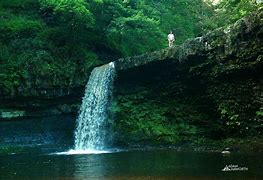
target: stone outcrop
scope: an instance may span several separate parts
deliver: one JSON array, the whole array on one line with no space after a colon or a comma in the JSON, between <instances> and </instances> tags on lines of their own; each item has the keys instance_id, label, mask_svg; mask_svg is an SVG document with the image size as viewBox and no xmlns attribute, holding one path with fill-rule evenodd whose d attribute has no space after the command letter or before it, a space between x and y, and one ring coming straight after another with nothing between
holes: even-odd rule
<instances>
[{"instance_id":1,"label":"stone outcrop","mask_svg":"<svg viewBox=\"0 0 263 180\"><path fill-rule=\"evenodd\" d=\"M144 90L143 83L149 85L146 89L162 86L164 82L166 86L162 90L169 94L182 92L186 91L185 84L190 83L194 87L202 87L203 93L213 104L218 117L222 116L221 112L225 112L224 117L234 119L246 112L252 110L244 108L241 114L226 110L228 107L219 102L225 98L219 91L226 91L225 86L231 87L232 89L229 95L231 98L236 87L240 92L245 89L253 91L250 95L258 101L252 104L253 113L259 114L258 118L263 111L258 108L262 107L262 73L261 75L263 61L262 56L263 49L262 42L263 31L262 24L263 13L260 9L259 11L238 21L234 24L226 28L219 28L203 36L188 40L182 45L144 54L137 56L119 59L115 61L116 70L118 74L116 84L116 96L131 93L137 93ZM28 94L19 95L19 93L13 95L9 97L0 97L0 119L16 117L37 116L66 113L76 113L84 93L84 89L85 83L74 86L62 88L53 87L48 85L44 88L40 87L32 92ZM225 83L228 81L240 81L239 83L230 85ZM178 86L171 88L168 87L177 84ZM221 96L211 96L214 93ZM151 87L149 84L157 85ZM168 98L176 98L172 96Z\"/></svg>"},{"instance_id":2,"label":"stone outcrop","mask_svg":"<svg viewBox=\"0 0 263 180\"><path fill-rule=\"evenodd\" d=\"M205 139L219 139L231 137L259 136L263 134L263 103L262 99L263 95L263 58L262 54L263 50L263 13L261 9L259 11L238 21L229 27L217 29L203 36L188 40L180 46L137 56L128 58L120 59L115 62L118 75L115 84L116 101L114 107L116 125L119 133L117 138L120 145L129 143L140 144L171 144L179 142L198 142Z\"/></svg>"},{"instance_id":3,"label":"stone outcrop","mask_svg":"<svg viewBox=\"0 0 263 180\"><path fill-rule=\"evenodd\" d=\"M234 24L226 28L219 28L202 36L187 40L183 45L177 46L173 48L169 48L137 56L119 59L115 62L117 70L125 70L131 68L148 64L157 61L177 61L181 62L186 61L193 59L192 56L198 57L205 57L206 60L213 59L219 61L226 61L226 59L236 55L246 55L241 52L250 49L248 60L255 57L252 56L257 56L262 50L262 32L262 22L263 14L262 9L255 13L238 21ZM204 58L199 58L197 63L201 64ZM256 64L261 62L256 61Z\"/></svg>"}]
</instances>

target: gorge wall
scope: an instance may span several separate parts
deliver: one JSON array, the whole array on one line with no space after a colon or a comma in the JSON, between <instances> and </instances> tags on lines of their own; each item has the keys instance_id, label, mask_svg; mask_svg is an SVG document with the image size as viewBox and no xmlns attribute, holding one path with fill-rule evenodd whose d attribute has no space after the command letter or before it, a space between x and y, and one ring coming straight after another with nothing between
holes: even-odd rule
<instances>
[{"instance_id":1,"label":"gorge wall","mask_svg":"<svg viewBox=\"0 0 263 180\"><path fill-rule=\"evenodd\" d=\"M127 142L142 143L173 143L179 141L186 141L206 138L219 139L224 137L246 135L261 135L263 128L263 86L262 73L263 61L262 56L263 48L262 44L263 32L262 25L263 11L259 11L238 21L229 27L217 29L201 37L189 40L179 46L132 57L115 60L117 75L115 83L115 99L110 109L114 112L116 121L115 125L117 144L123 144ZM79 81L72 82L67 86L53 86L48 84L43 84L26 91L18 89L11 94L2 94L0 100L0 120L18 117L40 116L67 113L77 113L86 82Z\"/></svg>"},{"instance_id":2,"label":"gorge wall","mask_svg":"<svg viewBox=\"0 0 263 180\"><path fill-rule=\"evenodd\" d=\"M115 84L116 90L116 101L113 105L113 109L116 115L116 128L118 131L119 143L132 142L141 144L145 143L168 144L185 141L202 141L202 139L221 139L231 137L242 137L262 135L263 129L263 83L262 74L263 66L262 51L263 53L262 38L263 33L262 26L262 20L263 16L262 11L258 12L238 21L234 24L226 28L221 28L202 36L188 41L178 47L167 49L129 58L121 59L115 62L118 73L118 77Z\"/></svg>"}]
</instances>

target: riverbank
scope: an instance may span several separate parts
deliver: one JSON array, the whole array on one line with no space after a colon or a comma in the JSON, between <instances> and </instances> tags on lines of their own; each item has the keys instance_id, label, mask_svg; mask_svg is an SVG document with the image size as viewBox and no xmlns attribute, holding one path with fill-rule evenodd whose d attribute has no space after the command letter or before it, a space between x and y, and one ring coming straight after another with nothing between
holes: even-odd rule
<instances>
[{"instance_id":1,"label":"riverbank","mask_svg":"<svg viewBox=\"0 0 263 180\"><path fill-rule=\"evenodd\" d=\"M208 152L222 152L227 150L231 153L240 153L238 152L247 153L251 153L249 152L258 153L263 153L263 137L252 137L250 138L243 138L245 139L239 138L229 138L221 140L200 140L200 142L192 143L186 143L180 146L176 146L172 147L180 151L187 151Z\"/></svg>"}]
</instances>

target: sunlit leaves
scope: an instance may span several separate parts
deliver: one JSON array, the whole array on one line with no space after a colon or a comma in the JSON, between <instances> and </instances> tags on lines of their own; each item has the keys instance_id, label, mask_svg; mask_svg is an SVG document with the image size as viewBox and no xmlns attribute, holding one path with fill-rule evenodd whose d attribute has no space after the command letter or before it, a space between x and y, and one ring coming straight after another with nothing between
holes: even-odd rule
<instances>
[{"instance_id":1,"label":"sunlit leaves","mask_svg":"<svg viewBox=\"0 0 263 180\"><path fill-rule=\"evenodd\" d=\"M40 0L40 2L43 10L44 9L52 9L54 14L61 14L64 16L70 16L70 18L75 19L77 20L75 21L82 21L88 23L90 27L94 22L93 17L93 16L89 9L88 8L88 3L84 0Z\"/></svg>"},{"instance_id":2,"label":"sunlit leaves","mask_svg":"<svg viewBox=\"0 0 263 180\"><path fill-rule=\"evenodd\" d=\"M0 30L1 32L5 32L10 35L12 34L13 35L19 36L25 35L32 36L32 34L40 30L43 26L41 22L40 21L29 19L21 16L19 17L12 17L4 20L0 22Z\"/></svg>"},{"instance_id":3,"label":"sunlit leaves","mask_svg":"<svg viewBox=\"0 0 263 180\"><path fill-rule=\"evenodd\" d=\"M259 5L256 4L255 1L247 0L230 0L232 1L226 0L222 0L219 4L215 6L215 14L210 19L214 21L208 22L210 21L204 22L208 24L212 24L219 26L224 26L234 22L248 14L257 9Z\"/></svg>"}]
</instances>

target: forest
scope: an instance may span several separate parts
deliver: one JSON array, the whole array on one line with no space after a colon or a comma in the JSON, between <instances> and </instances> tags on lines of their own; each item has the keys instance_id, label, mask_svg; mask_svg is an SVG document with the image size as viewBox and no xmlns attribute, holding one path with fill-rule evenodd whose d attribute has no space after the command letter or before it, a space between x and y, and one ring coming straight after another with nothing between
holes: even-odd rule
<instances>
[{"instance_id":1,"label":"forest","mask_svg":"<svg viewBox=\"0 0 263 180\"><path fill-rule=\"evenodd\" d=\"M106 179L110 180L195 179L262 179L263 139L263 0L0 0L0 179ZM172 31L175 37L174 45L168 44L168 35Z\"/></svg>"},{"instance_id":2,"label":"forest","mask_svg":"<svg viewBox=\"0 0 263 180\"><path fill-rule=\"evenodd\" d=\"M94 67L121 57L131 56L162 49L167 47L167 34L172 30L176 37L176 45L180 45L187 39L199 36L211 30L228 25L258 8L259 6L256 1L246 0L222 0L219 4L213 5L211 1L193 0L144 0L140 1L134 0L92 0L88 1L82 0L0 0L0 94L7 96L12 96L16 94L21 90L42 84L57 86L73 86L85 83L89 73Z\"/></svg>"}]
</instances>

